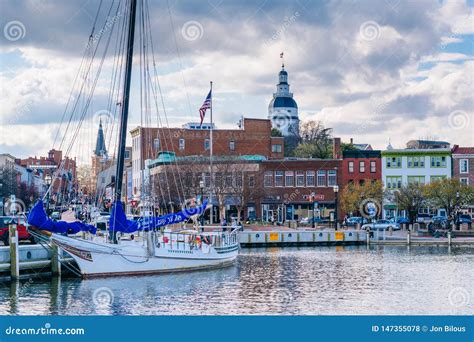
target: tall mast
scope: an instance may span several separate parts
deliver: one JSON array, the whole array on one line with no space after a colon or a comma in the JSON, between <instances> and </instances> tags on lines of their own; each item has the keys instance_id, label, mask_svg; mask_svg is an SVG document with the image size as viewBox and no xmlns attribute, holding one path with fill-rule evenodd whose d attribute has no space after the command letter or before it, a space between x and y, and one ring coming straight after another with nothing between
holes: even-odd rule
<instances>
[{"instance_id":1,"label":"tall mast","mask_svg":"<svg viewBox=\"0 0 474 342\"><path fill-rule=\"evenodd\" d=\"M128 116L129 106L130 90L132 66L134 41L135 28L136 6L137 0L130 0L130 7L129 20L126 56L126 65L121 113L120 130L118 152L115 187L115 201L121 201L122 187L124 163Z\"/></svg>"},{"instance_id":2,"label":"tall mast","mask_svg":"<svg viewBox=\"0 0 474 342\"><path fill-rule=\"evenodd\" d=\"M212 100L213 96L212 89L213 82L211 80L210 83L210 89L211 93L210 104L210 154L210 186L209 201L211 205L210 216L210 223L212 226L213 222L213 202L212 198L213 184L213 109Z\"/></svg>"}]
</instances>

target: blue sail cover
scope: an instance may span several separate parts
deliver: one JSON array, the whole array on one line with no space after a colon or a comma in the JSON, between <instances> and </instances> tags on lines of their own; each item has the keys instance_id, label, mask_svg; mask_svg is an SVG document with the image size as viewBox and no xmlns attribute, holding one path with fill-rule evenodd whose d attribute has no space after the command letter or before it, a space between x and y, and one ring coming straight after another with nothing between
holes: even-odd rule
<instances>
[{"instance_id":1,"label":"blue sail cover","mask_svg":"<svg viewBox=\"0 0 474 342\"><path fill-rule=\"evenodd\" d=\"M89 225L79 221L74 222L56 221L48 218L45 211L43 206L43 202L39 200L32 209L28 216L28 224L42 230L45 230L54 233L65 234L69 233L71 234L75 234L81 231L89 232L95 234L97 229L93 225Z\"/></svg>"},{"instance_id":2,"label":"blue sail cover","mask_svg":"<svg viewBox=\"0 0 474 342\"><path fill-rule=\"evenodd\" d=\"M151 230L168 225L182 222L194 215L200 215L205 211L207 204L207 200L200 206L192 208L188 208L179 212L157 217L142 217L138 220L128 220L124 212L122 204L120 201L116 201L113 206L110 218L110 230L125 233L131 233L140 230Z\"/></svg>"}]
</instances>

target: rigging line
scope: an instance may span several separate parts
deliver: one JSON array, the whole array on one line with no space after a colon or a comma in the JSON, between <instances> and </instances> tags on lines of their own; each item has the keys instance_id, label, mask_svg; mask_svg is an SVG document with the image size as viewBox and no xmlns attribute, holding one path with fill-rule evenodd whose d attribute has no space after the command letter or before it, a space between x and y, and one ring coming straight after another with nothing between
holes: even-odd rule
<instances>
[{"instance_id":1,"label":"rigging line","mask_svg":"<svg viewBox=\"0 0 474 342\"><path fill-rule=\"evenodd\" d=\"M176 36L175 28L174 23L172 17L171 9L169 4L169 0L166 0L170 21L172 29L174 41L178 58L178 60L183 81L184 89L187 97L189 113L190 117L192 117L192 112L190 100L188 91L187 90L187 86L186 81L184 75L182 62L180 53Z\"/></svg>"},{"instance_id":2,"label":"rigging line","mask_svg":"<svg viewBox=\"0 0 474 342\"><path fill-rule=\"evenodd\" d=\"M167 128L168 128L168 132L172 149L174 151L173 141L171 136L171 132L169 129L169 124L165 105L163 95L160 84L157 70L154 50L154 46L151 31L151 23L149 15L149 9L147 12L148 25L150 33L150 39L151 53L153 65L154 73L157 85L159 91ZM184 189L183 183L181 177L180 169L176 159L175 158L176 173L172 172L174 181L178 192L179 193L179 188L177 184L176 178L176 174L177 172L180 183L183 197L181 198L181 194L179 194L180 199L181 203L183 198L185 198ZM156 100L156 91L153 87L153 82L152 84L152 88L159 121L161 124L161 118L159 114L159 107ZM168 149L166 137L165 140L166 148ZM148 70L149 77L152 78L149 72ZM148 8L148 1L146 1L147 7ZM165 134L165 132L162 133ZM166 167L165 170L166 173Z\"/></svg>"},{"instance_id":3,"label":"rigging line","mask_svg":"<svg viewBox=\"0 0 474 342\"><path fill-rule=\"evenodd\" d=\"M68 156L72 148L73 144L76 140L81 126L88 109L90 103L99 77L106 57L112 34L110 34L107 41L102 57L96 76L93 86L89 95L88 100L86 106L83 111L78 123L75 131L68 147L64 156ZM43 198L50 192L51 186L55 183L53 181L46 192ZM64 159L61 163L61 167L58 169L58 173L64 166ZM68 128L72 120L72 115L68 123ZM66 133L62 140L65 141ZM112 9L112 5L109 11L109 15ZM85 81L82 85L82 89L85 85ZM94 54L97 50L97 46ZM78 102L74 105L76 106ZM113 29L114 22L112 27ZM90 65L89 68L90 70ZM62 147L62 142L61 145Z\"/></svg>"},{"instance_id":4,"label":"rigging line","mask_svg":"<svg viewBox=\"0 0 474 342\"><path fill-rule=\"evenodd\" d=\"M87 44L85 49L83 55L80 66L73 82L73 86L70 93L67 103L60 122L60 125L56 133L56 135L53 142L53 149L55 145L63 122L70 102L73 96L73 94L76 84L76 82L81 71L82 66L89 48ZM99 5L93 25L91 32L89 36L89 43L92 39L92 38L100 11L101 9L102 4L102 0L101 0Z\"/></svg>"},{"instance_id":5,"label":"rigging line","mask_svg":"<svg viewBox=\"0 0 474 342\"><path fill-rule=\"evenodd\" d=\"M143 38L144 42L143 46L144 62L143 76L146 90L145 94L145 106L147 110L146 115L147 126L152 127L151 113L150 90L150 81L148 77L149 59L149 40L151 39L151 35L149 33L151 31L148 25L146 14L148 9L146 4L144 4L141 17L142 25L144 36ZM151 157L156 158L156 155L153 154L153 148L154 146L152 134L148 134L148 153ZM155 182L149 182L148 187L150 191L155 188ZM168 186L168 198L169 202L172 202L171 191ZM159 187L161 193L161 197L164 199L165 198L162 187ZM159 127L158 132L159 134Z\"/></svg>"},{"instance_id":6,"label":"rigging line","mask_svg":"<svg viewBox=\"0 0 474 342\"><path fill-rule=\"evenodd\" d=\"M85 82L83 82L81 88L79 92L78 98L74 104L74 106L72 109L70 118L66 127L66 130L61 141L59 148L59 150L61 150L71 123L73 118L74 118L76 109L77 107L85 85ZM88 67L86 73L89 74L92 65L99 46L99 44L103 36L104 35L100 35L95 49ZM113 7L114 1L113 1L109 10L108 15L110 15L110 13ZM104 28L106 23L104 21Z\"/></svg>"}]
</instances>

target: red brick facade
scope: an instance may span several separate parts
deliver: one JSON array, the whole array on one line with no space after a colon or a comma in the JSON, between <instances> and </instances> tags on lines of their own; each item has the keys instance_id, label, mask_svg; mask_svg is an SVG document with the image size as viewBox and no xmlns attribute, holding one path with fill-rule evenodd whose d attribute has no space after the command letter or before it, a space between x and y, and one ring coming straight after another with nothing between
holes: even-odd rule
<instances>
[{"instance_id":1,"label":"red brick facade","mask_svg":"<svg viewBox=\"0 0 474 342\"><path fill-rule=\"evenodd\" d=\"M213 132L213 154L221 156L262 155L270 159L283 158L284 154L284 139L281 137L271 137L271 121L266 119L252 119L244 118L242 129L215 129ZM149 128L137 127L131 131L132 139L139 137L140 141L140 146L144 146L147 148L140 148L143 161L147 159L155 159L158 153L164 151L170 151L175 153L177 157L196 155L209 155L209 146L207 142L210 138L210 134L209 130L201 130L182 128ZM134 148L138 141L133 141ZM135 148L132 153L138 152Z\"/></svg>"},{"instance_id":2,"label":"red brick facade","mask_svg":"<svg viewBox=\"0 0 474 342\"><path fill-rule=\"evenodd\" d=\"M459 147L458 145L454 145L452 152L452 157L453 177L461 181L462 183L467 184L472 187L474 187L474 147Z\"/></svg>"},{"instance_id":3,"label":"red brick facade","mask_svg":"<svg viewBox=\"0 0 474 342\"><path fill-rule=\"evenodd\" d=\"M352 150L343 152L342 169L342 177L341 186L344 187L349 183L362 184L367 181L372 181L381 180L382 176L381 157L380 151L370 150Z\"/></svg>"}]
</instances>

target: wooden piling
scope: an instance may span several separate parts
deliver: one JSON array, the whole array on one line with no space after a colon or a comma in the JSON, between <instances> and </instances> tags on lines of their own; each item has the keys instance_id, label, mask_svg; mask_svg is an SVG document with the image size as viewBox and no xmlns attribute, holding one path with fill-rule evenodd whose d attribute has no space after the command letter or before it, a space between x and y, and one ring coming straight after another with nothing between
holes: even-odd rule
<instances>
[{"instance_id":1,"label":"wooden piling","mask_svg":"<svg viewBox=\"0 0 474 342\"><path fill-rule=\"evenodd\" d=\"M452 239L451 232L448 232L447 234L448 242L448 246L451 246L452 242Z\"/></svg>"},{"instance_id":2,"label":"wooden piling","mask_svg":"<svg viewBox=\"0 0 474 342\"><path fill-rule=\"evenodd\" d=\"M367 245L370 245L370 230L366 230L366 241Z\"/></svg>"},{"instance_id":3,"label":"wooden piling","mask_svg":"<svg viewBox=\"0 0 474 342\"><path fill-rule=\"evenodd\" d=\"M51 248L52 250L51 267L51 271L53 276L60 276L61 274L60 251L60 250L57 245L54 244L53 243Z\"/></svg>"},{"instance_id":4,"label":"wooden piling","mask_svg":"<svg viewBox=\"0 0 474 342\"><path fill-rule=\"evenodd\" d=\"M410 245L411 243L411 231L407 231L407 245Z\"/></svg>"},{"instance_id":5,"label":"wooden piling","mask_svg":"<svg viewBox=\"0 0 474 342\"><path fill-rule=\"evenodd\" d=\"M19 268L19 263L18 240L18 235L17 228L16 224L10 224L9 227L10 250L10 268L11 280L15 280L19 279L20 275Z\"/></svg>"}]
</instances>

